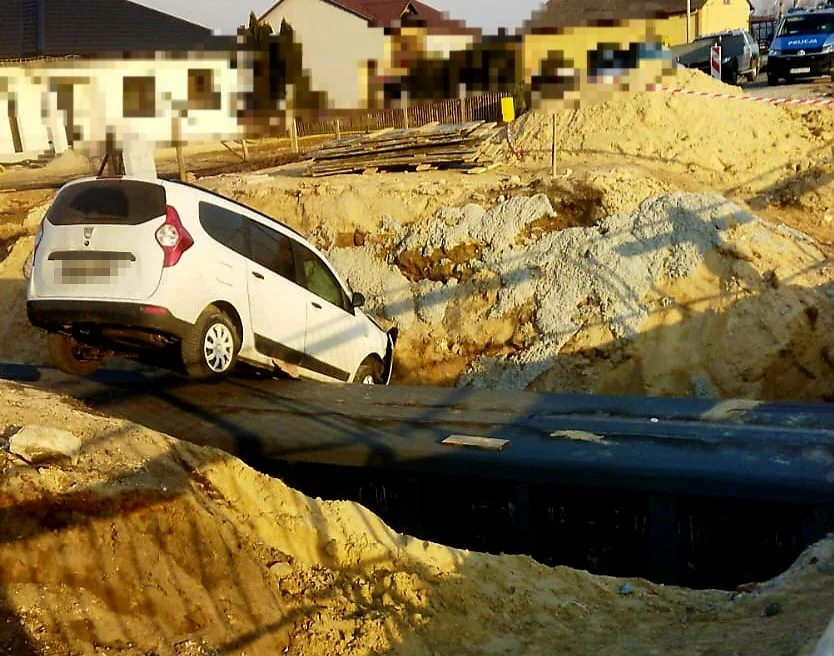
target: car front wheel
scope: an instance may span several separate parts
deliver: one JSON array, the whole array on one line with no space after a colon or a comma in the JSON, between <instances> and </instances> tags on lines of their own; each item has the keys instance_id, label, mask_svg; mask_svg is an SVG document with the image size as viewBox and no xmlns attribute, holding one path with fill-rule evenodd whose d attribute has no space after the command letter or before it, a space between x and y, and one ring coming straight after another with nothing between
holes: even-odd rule
<instances>
[{"instance_id":1,"label":"car front wheel","mask_svg":"<svg viewBox=\"0 0 834 656\"><path fill-rule=\"evenodd\" d=\"M375 385L384 384L383 375L383 368L381 363L375 357L369 357L360 365L354 378L354 382L358 384L371 385Z\"/></svg>"},{"instance_id":2,"label":"car front wheel","mask_svg":"<svg viewBox=\"0 0 834 656\"><path fill-rule=\"evenodd\" d=\"M200 316L188 335L181 341L181 356L187 375L196 380L208 380L221 378L229 374L235 367L240 346L240 339L237 329L231 319L217 307L209 306Z\"/></svg>"}]
</instances>

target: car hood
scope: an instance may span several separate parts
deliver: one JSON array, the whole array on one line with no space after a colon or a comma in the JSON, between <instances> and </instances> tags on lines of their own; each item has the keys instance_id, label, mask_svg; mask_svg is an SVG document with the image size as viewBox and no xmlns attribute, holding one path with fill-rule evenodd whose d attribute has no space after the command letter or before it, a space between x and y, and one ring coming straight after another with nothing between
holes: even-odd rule
<instances>
[{"instance_id":1,"label":"car hood","mask_svg":"<svg viewBox=\"0 0 834 656\"><path fill-rule=\"evenodd\" d=\"M781 50L785 50L792 51L802 49L821 48L832 38L832 34L814 34L810 35L801 35L781 36L774 38L771 47Z\"/></svg>"}]
</instances>

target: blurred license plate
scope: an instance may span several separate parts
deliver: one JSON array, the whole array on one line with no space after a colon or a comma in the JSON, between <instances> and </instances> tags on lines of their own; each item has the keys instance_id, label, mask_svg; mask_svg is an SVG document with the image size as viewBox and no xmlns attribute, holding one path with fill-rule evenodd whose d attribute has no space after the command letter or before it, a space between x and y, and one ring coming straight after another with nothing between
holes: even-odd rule
<instances>
[{"instance_id":1,"label":"blurred license plate","mask_svg":"<svg viewBox=\"0 0 834 656\"><path fill-rule=\"evenodd\" d=\"M795 74L810 73L810 67L804 67L800 68L796 68L790 69L789 73L791 74Z\"/></svg>"},{"instance_id":2,"label":"blurred license plate","mask_svg":"<svg viewBox=\"0 0 834 656\"><path fill-rule=\"evenodd\" d=\"M94 281L97 282L107 281L117 276L120 263L112 260L70 260L62 262L61 271L62 282L66 283L75 284Z\"/></svg>"}]
</instances>

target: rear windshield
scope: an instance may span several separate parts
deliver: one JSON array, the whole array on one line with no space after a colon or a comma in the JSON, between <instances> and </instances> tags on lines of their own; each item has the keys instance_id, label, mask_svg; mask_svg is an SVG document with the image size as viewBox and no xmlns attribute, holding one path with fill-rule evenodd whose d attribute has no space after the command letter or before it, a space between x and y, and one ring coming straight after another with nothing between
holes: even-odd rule
<instances>
[{"instance_id":1,"label":"rear windshield","mask_svg":"<svg viewBox=\"0 0 834 656\"><path fill-rule=\"evenodd\" d=\"M157 184L139 181L119 180L97 180L70 185L63 189L55 199L48 213L48 220L55 225L101 224L138 225L158 217L164 216L166 212L166 196L164 188Z\"/></svg>"},{"instance_id":2,"label":"rear windshield","mask_svg":"<svg viewBox=\"0 0 834 656\"><path fill-rule=\"evenodd\" d=\"M778 36L791 36L821 34L825 34L834 32L834 15L830 14L808 14L802 15L787 16L779 29Z\"/></svg>"}]
</instances>

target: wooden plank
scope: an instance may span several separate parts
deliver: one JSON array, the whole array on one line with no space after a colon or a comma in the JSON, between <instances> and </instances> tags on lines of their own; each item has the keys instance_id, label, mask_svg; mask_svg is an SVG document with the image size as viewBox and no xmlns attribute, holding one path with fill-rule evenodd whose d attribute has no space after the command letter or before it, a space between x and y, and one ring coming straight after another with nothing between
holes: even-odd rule
<instances>
[{"instance_id":1,"label":"wooden plank","mask_svg":"<svg viewBox=\"0 0 834 656\"><path fill-rule=\"evenodd\" d=\"M441 441L441 444L474 448L492 451L502 451L511 441L507 439L491 438L487 437L463 435L451 435Z\"/></svg>"},{"instance_id":2,"label":"wooden plank","mask_svg":"<svg viewBox=\"0 0 834 656\"><path fill-rule=\"evenodd\" d=\"M482 166L474 168L467 170L467 174L481 174L489 171L501 166L500 162L494 162L486 166Z\"/></svg>"}]
</instances>

